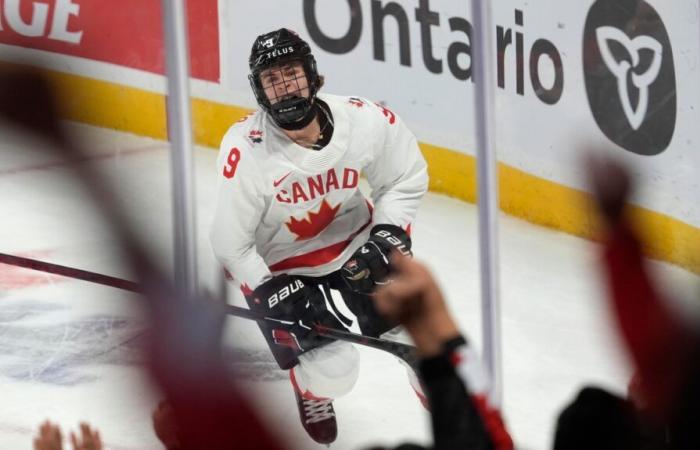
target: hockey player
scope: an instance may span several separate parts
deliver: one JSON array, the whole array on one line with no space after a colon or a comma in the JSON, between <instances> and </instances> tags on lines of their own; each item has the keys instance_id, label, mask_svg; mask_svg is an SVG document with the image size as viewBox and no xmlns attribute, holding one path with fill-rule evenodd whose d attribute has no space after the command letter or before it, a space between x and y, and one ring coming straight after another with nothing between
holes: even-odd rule
<instances>
[{"instance_id":1,"label":"hockey player","mask_svg":"<svg viewBox=\"0 0 700 450\"><path fill-rule=\"evenodd\" d=\"M250 308L279 319L278 326L260 325L279 367L289 370L303 426L313 439L321 443L334 442L338 431L332 401L350 391L358 376L359 353L351 344L321 338L312 331L315 322L376 337L392 328L376 313L370 294L376 285L385 281L389 272L388 254L394 249L409 255L411 250L410 227L428 183L426 165L413 134L391 110L362 98L319 94L323 82L308 44L291 30L281 29L258 36L253 45L249 60L251 86L260 109L231 127L222 140L218 162L218 200L210 238L217 258L240 285ZM371 202L359 190L360 173L365 175L371 189ZM411 379L413 388L421 392L416 378Z\"/></svg>"}]
</instances>

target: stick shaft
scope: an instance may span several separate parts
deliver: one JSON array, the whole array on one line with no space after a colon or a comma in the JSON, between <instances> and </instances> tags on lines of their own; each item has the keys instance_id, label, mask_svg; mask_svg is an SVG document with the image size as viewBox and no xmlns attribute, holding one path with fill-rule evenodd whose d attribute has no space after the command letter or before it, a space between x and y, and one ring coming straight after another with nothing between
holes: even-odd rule
<instances>
[{"instance_id":1,"label":"stick shaft","mask_svg":"<svg viewBox=\"0 0 700 450\"><path fill-rule=\"evenodd\" d=\"M99 284L137 293L143 293L142 287L135 282L107 275L33 259L24 257L0 253L0 263L21 267ZM414 346L383 339L360 335L342 330L316 325L315 332L322 336L366 346L388 352L405 361L414 368L417 361ZM225 310L227 314L245 319L259 321L267 321L272 319L245 308L232 305L226 305Z\"/></svg>"},{"instance_id":2,"label":"stick shaft","mask_svg":"<svg viewBox=\"0 0 700 450\"><path fill-rule=\"evenodd\" d=\"M49 273L99 284L138 293L143 291L137 283L127 280L107 275L56 264L8 254L0 253L0 263L21 267L38 271Z\"/></svg>"}]
</instances>

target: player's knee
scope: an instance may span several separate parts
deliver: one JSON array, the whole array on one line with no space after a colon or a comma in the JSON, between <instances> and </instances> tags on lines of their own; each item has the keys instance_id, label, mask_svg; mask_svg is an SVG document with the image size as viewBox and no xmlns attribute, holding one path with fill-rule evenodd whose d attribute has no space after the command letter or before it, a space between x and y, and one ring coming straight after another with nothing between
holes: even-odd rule
<instances>
[{"instance_id":1,"label":"player's knee","mask_svg":"<svg viewBox=\"0 0 700 450\"><path fill-rule=\"evenodd\" d=\"M316 397L331 398L338 398L348 393L356 383L359 372L359 353L353 345L345 342L335 342L328 345L314 349L300 356L299 363L293 370L292 377L298 388L302 393L310 394Z\"/></svg>"}]
</instances>

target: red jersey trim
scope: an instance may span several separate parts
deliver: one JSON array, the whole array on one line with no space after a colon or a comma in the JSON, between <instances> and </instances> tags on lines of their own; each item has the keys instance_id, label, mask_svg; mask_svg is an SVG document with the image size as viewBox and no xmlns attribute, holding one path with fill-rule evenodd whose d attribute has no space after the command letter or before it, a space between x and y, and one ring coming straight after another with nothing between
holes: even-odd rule
<instances>
[{"instance_id":1,"label":"red jersey trim","mask_svg":"<svg viewBox=\"0 0 700 450\"><path fill-rule=\"evenodd\" d=\"M360 234L372 222L372 218L358 230L352 234L344 241L304 254L291 257L280 261L269 266L269 269L274 272L282 271L302 267L316 267L328 263L332 261L342 254L342 253L356 236Z\"/></svg>"}]
</instances>

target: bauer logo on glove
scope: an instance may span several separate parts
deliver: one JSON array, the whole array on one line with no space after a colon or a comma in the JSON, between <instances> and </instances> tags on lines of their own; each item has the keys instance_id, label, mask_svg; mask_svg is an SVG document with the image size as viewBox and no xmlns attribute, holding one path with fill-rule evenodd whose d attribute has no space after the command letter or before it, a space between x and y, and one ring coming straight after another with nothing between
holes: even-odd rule
<instances>
[{"instance_id":1,"label":"bauer logo on glove","mask_svg":"<svg viewBox=\"0 0 700 450\"><path fill-rule=\"evenodd\" d=\"M350 289L359 293L368 294L373 291L376 285L385 284L388 280L391 270L389 257L392 251L397 251L406 256L412 256L411 249L411 241L407 232L398 226L392 225L377 225L372 229L369 240L354 253L350 259L344 264L341 270L341 275Z\"/></svg>"},{"instance_id":2,"label":"bauer logo on glove","mask_svg":"<svg viewBox=\"0 0 700 450\"><path fill-rule=\"evenodd\" d=\"M402 241L402 239L392 234L390 231L382 229L376 232L375 236L386 240L386 242L393 246L393 249L399 251L402 255L407 256L412 256L410 249L410 239L405 231L401 229L401 231L404 235L407 242Z\"/></svg>"},{"instance_id":3,"label":"bauer logo on glove","mask_svg":"<svg viewBox=\"0 0 700 450\"><path fill-rule=\"evenodd\" d=\"M303 282L299 279L294 279L290 284L283 287L273 293L267 300L269 308L272 308L276 305L281 301L303 288L304 288Z\"/></svg>"},{"instance_id":4,"label":"bauer logo on glove","mask_svg":"<svg viewBox=\"0 0 700 450\"><path fill-rule=\"evenodd\" d=\"M257 310L263 312L274 325L268 325L269 338L277 345L288 347L298 353L331 341L318 335L314 331L315 324L319 324L334 328L343 327L336 318L326 309L324 296L318 286L306 284L298 277L285 274L280 274L264 282L253 291L253 298L264 300L260 302L252 301Z\"/></svg>"}]
</instances>

